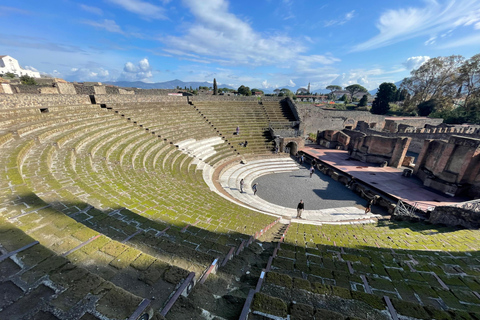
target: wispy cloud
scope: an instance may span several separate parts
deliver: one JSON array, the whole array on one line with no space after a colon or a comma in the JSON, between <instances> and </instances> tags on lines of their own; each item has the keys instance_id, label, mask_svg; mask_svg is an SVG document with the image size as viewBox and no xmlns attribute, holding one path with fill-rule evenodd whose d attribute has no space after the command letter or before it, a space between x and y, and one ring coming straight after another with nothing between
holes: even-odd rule
<instances>
[{"instance_id":1,"label":"wispy cloud","mask_svg":"<svg viewBox=\"0 0 480 320\"><path fill-rule=\"evenodd\" d=\"M201 2L194 0L183 0L184 4L189 8L195 18L194 23L190 25L186 32L183 36L168 36L160 39L166 46L165 52L179 56L223 64L256 66L265 65L276 65L280 67L290 67L295 64L297 60L307 60L313 63L330 64L339 60L329 55L321 55L307 56L303 54L308 50L302 43L286 35L278 33L262 34L253 29L249 23L240 19L229 11L228 1L222 0L205 0Z\"/></svg>"},{"instance_id":2,"label":"wispy cloud","mask_svg":"<svg viewBox=\"0 0 480 320\"><path fill-rule=\"evenodd\" d=\"M327 21L325 21L324 26L327 27L328 27L336 25L342 25L346 23L352 19L355 15L355 10L353 10L347 13L342 17L341 18Z\"/></svg>"},{"instance_id":3,"label":"wispy cloud","mask_svg":"<svg viewBox=\"0 0 480 320\"><path fill-rule=\"evenodd\" d=\"M107 1L117 5L125 9L126 10L139 15L144 18L149 19L167 19L165 13L165 9L156 5L151 4L151 3L139 0L107 0Z\"/></svg>"},{"instance_id":4,"label":"wispy cloud","mask_svg":"<svg viewBox=\"0 0 480 320\"><path fill-rule=\"evenodd\" d=\"M103 10L99 8L91 6L83 5L85 4L80 4L80 8L85 11L99 16L103 15Z\"/></svg>"},{"instance_id":5,"label":"wispy cloud","mask_svg":"<svg viewBox=\"0 0 480 320\"><path fill-rule=\"evenodd\" d=\"M0 7L0 16L5 15L12 14L16 14L29 15L33 14L32 12L18 8L13 7L1 6Z\"/></svg>"},{"instance_id":6,"label":"wispy cloud","mask_svg":"<svg viewBox=\"0 0 480 320\"><path fill-rule=\"evenodd\" d=\"M382 14L376 25L379 30L379 34L368 40L354 47L352 51L363 51L378 48L416 37L428 35L434 35L445 30L463 26L469 26L480 21L480 2L477 0L462 0L432 1L425 1L425 7L414 7L403 9L393 10L389 10ZM426 44L431 44L428 40Z\"/></svg>"},{"instance_id":7,"label":"wispy cloud","mask_svg":"<svg viewBox=\"0 0 480 320\"><path fill-rule=\"evenodd\" d=\"M104 19L103 22L94 21L90 20L84 20L83 23L94 27L101 28L113 33L125 34L125 33L121 28L114 20Z\"/></svg>"}]
</instances>

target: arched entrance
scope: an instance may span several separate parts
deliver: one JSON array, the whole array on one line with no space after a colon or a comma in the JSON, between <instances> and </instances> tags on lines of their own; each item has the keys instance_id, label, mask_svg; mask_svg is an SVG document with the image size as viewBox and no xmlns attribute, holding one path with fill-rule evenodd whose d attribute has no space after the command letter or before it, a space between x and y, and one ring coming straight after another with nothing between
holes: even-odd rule
<instances>
[{"instance_id":1,"label":"arched entrance","mask_svg":"<svg viewBox=\"0 0 480 320\"><path fill-rule=\"evenodd\" d=\"M294 141L290 141L285 147L285 152L289 152L291 156L292 155L296 155L298 150L298 147L296 142Z\"/></svg>"}]
</instances>

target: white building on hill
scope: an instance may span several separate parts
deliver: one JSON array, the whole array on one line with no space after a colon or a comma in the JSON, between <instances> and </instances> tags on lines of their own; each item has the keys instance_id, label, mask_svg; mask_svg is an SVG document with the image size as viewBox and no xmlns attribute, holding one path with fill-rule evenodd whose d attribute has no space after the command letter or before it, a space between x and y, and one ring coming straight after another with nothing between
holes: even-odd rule
<instances>
[{"instance_id":1,"label":"white building on hill","mask_svg":"<svg viewBox=\"0 0 480 320\"><path fill-rule=\"evenodd\" d=\"M23 69L19 64L17 60L7 55L0 55L0 74L5 74L8 72L10 72L14 74L19 77L25 75L36 78L40 78L40 74L39 72Z\"/></svg>"}]
</instances>

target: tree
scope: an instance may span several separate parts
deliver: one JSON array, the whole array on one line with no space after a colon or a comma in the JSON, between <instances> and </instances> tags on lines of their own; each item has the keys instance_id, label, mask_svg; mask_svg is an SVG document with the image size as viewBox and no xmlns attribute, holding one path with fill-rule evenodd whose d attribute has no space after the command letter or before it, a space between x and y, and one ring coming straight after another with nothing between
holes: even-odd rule
<instances>
[{"instance_id":1,"label":"tree","mask_svg":"<svg viewBox=\"0 0 480 320\"><path fill-rule=\"evenodd\" d=\"M440 101L446 98L451 98L455 96L461 83L460 68L464 62L464 57L457 55L433 58L422 64L418 69L412 70L410 78L405 78L402 82L401 88L406 90L411 96L409 103L415 106L423 102L433 99Z\"/></svg>"},{"instance_id":2,"label":"tree","mask_svg":"<svg viewBox=\"0 0 480 320\"><path fill-rule=\"evenodd\" d=\"M468 108L470 98L475 97L480 97L480 54L478 54L473 56L462 64L462 65L459 69L460 73L460 77L459 75L461 86L459 90L461 94L462 90L465 94L465 99L464 106Z\"/></svg>"},{"instance_id":3,"label":"tree","mask_svg":"<svg viewBox=\"0 0 480 320\"><path fill-rule=\"evenodd\" d=\"M438 103L438 102L436 99L432 99L421 103L417 106L419 116L428 116L434 111L438 108L436 108Z\"/></svg>"},{"instance_id":4,"label":"tree","mask_svg":"<svg viewBox=\"0 0 480 320\"><path fill-rule=\"evenodd\" d=\"M14 77L15 79L15 74L10 72L6 72L8 73L5 73L5 77L13 79Z\"/></svg>"},{"instance_id":5,"label":"tree","mask_svg":"<svg viewBox=\"0 0 480 320\"><path fill-rule=\"evenodd\" d=\"M360 107L364 107L367 106L368 98L368 96L367 95L363 95L359 102L358 106Z\"/></svg>"},{"instance_id":6,"label":"tree","mask_svg":"<svg viewBox=\"0 0 480 320\"><path fill-rule=\"evenodd\" d=\"M256 88L252 88L254 89L251 89L253 95L254 92L261 92L259 93L264 94L264 91Z\"/></svg>"},{"instance_id":7,"label":"tree","mask_svg":"<svg viewBox=\"0 0 480 320\"><path fill-rule=\"evenodd\" d=\"M37 84L34 78L27 75L24 75L20 77L20 80L22 84L27 85L35 85Z\"/></svg>"},{"instance_id":8,"label":"tree","mask_svg":"<svg viewBox=\"0 0 480 320\"><path fill-rule=\"evenodd\" d=\"M336 91L342 90L342 87L337 85L330 85L326 87L326 89L331 91L332 94L335 90Z\"/></svg>"},{"instance_id":9,"label":"tree","mask_svg":"<svg viewBox=\"0 0 480 320\"><path fill-rule=\"evenodd\" d=\"M355 84L345 87L345 91L346 89L350 94L351 99L353 99L353 97L356 93L361 92L368 92L368 90L364 87L358 84Z\"/></svg>"},{"instance_id":10,"label":"tree","mask_svg":"<svg viewBox=\"0 0 480 320\"><path fill-rule=\"evenodd\" d=\"M339 101L349 102L348 101L348 96L346 94L342 94L344 95L340 97Z\"/></svg>"},{"instance_id":11,"label":"tree","mask_svg":"<svg viewBox=\"0 0 480 320\"><path fill-rule=\"evenodd\" d=\"M252 94L252 93L249 87L247 87L243 85L241 85L237 90L239 94L241 94L247 96L251 96Z\"/></svg>"},{"instance_id":12,"label":"tree","mask_svg":"<svg viewBox=\"0 0 480 320\"><path fill-rule=\"evenodd\" d=\"M213 86L213 95L217 95L218 91L216 79L214 77Z\"/></svg>"},{"instance_id":13,"label":"tree","mask_svg":"<svg viewBox=\"0 0 480 320\"><path fill-rule=\"evenodd\" d=\"M389 103L395 101L396 93L397 89L395 83L382 83L379 87L377 92L376 97L372 104L371 113L376 114L382 115L386 114L389 110Z\"/></svg>"},{"instance_id":14,"label":"tree","mask_svg":"<svg viewBox=\"0 0 480 320\"><path fill-rule=\"evenodd\" d=\"M279 96L283 96L292 97L294 96L293 92L287 88L282 88L280 91L280 92Z\"/></svg>"}]
</instances>

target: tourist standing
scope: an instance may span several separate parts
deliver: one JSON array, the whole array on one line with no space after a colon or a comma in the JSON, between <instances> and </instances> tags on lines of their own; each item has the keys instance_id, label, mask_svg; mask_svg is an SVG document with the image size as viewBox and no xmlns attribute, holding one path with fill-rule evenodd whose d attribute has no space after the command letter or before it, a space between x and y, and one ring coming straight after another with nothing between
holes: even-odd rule
<instances>
[{"instance_id":1,"label":"tourist standing","mask_svg":"<svg viewBox=\"0 0 480 320\"><path fill-rule=\"evenodd\" d=\"M252 187L252 189L254 193L255 196L258 190L258 185L256 182Z\"/></svg>"},{"instance_id":2,"label":"tourist standing","mask_svg":"<svg viewBox=\"0 0 480 320\"><path fill-rule=\"evenodd\" d=\"M304 157L303 153L300 157L300 164L303 164L304 160Z\"/></svg>"},{"instance_id":3,"label":"tourist standing","mask_svg":"<svg viewBox=\"0 0 480 320\"><path fill-rule=\"evenodd\" d=\"M312 176L315 171L315 169L313 165L312 165L310 169L310 178L312 178Z\"/></svg>"},{"instance_id":4,"label":"tourist standing","mask_svg":"<svg viewBox=\"0 0 480 320\"><path fill-rule=\"evenodd\" d=\"M240 192L243 193L244 181L244 179L241 179L240 182Z\"/></svg>"},{"instance_id":5,"label":"tourist standing","mask_svg":"<svg viewBox=\"0 0 480 320\"><path fill-rule=\"evenodd\" d=\"M236 135L239 135L239 132L240 130L238 125L236 128Z\"/></svg>"},{"instance_id":6,"label":"tourist standing","mask_svg":"<svg viewBox=\"0 0 480 320\"><path fill-rule=\"evenodd\" d=\"M245 139L244 146L245 147L247 147L248 143L247 139L246 141Z\"/></svg>"},{"instance_id":7,"label":"tourist standing","mask_svg":"<svg viewBox=\"0 0 480 320\"><path fill-rule=\"evenodd\" d=\"M296 218L301 219L302 219L301 216L304 210L304 205L303 200L300 200L300 201L297 206L297 214Z\"/></svg>"},{"instance_id":8,"label":"tourist standing","mask_svg":"<svg viewBox=\"0 0 480 320\"><path fill-rule=\"evenodd\" d=\"M316 164L317 163L315 158L314 158L311 163L311 164L314 168Z\"/></svg>"}]
</instances>

